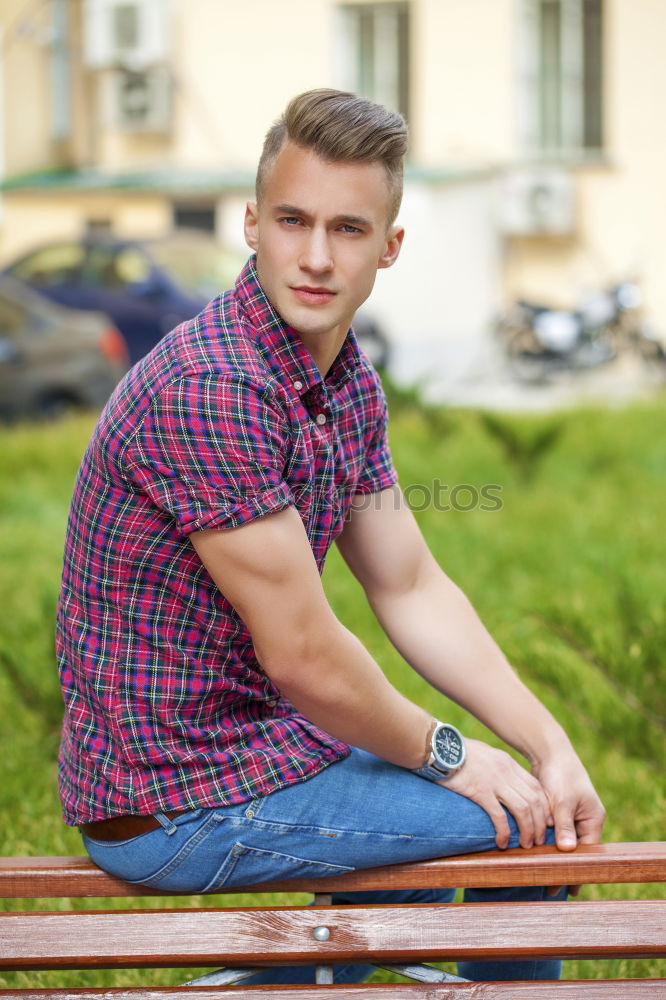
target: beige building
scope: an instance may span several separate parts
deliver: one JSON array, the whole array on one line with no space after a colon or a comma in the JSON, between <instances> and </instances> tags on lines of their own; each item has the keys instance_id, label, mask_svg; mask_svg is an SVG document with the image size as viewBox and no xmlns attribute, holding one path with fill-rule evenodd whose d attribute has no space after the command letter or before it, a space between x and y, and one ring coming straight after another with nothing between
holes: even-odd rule
<instances>
[{"instance_id":1,"label":"beige building","mask_svg":"<svg viewBox=\"0 0 666 1000\"><path fill-rule=\"evenodd\" d=\"M408 234L398 268L379 277L370 305L395 342L395 366L404 378L465 373L483 350L483 336L496 309L519 294L567 306L586 289L635 273L640 278L652 318L666 331L666 239L666 119L658 112L666 86L662 41L666 36L666 2L659 0L315 0L55 0L39 4L2 0L0 66L0 263L49 238L76 237L88 229L111 229L122 235L158 235L180 225L213 230L223 242L242 249L241 221L264 131L294 93L314 86L336 86L357 90L404 111L411 125L411 148L402 216Z\"/></svg>"}]
</instances>

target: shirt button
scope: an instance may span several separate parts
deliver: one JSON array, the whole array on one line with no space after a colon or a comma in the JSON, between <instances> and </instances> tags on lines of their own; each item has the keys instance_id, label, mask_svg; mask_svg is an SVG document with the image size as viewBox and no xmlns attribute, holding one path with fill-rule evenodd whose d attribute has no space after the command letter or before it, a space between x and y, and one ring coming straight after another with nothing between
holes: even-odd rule
<instances>
[{"instance_id":1,"label":"shirt button","mask_svg":"<svg viewBox=\"0 0 666 1000\"><path fill-rule=\"evenodd\" d=\"M322 425L326 423L326 415L323 413L318 413L315 418L318 425Z\"/></svg>"},{"instance_id":2,"label":"shirt button","mask_svg":"<svg viewBox=\"0 0 666 1000\"><path fill-rule=\"evenodd\" d=\"M302 381L298 380L296 380L293 384L294 389L298 392L299 392L303 389L303 385Z\"/></svg>"}]
</instances>

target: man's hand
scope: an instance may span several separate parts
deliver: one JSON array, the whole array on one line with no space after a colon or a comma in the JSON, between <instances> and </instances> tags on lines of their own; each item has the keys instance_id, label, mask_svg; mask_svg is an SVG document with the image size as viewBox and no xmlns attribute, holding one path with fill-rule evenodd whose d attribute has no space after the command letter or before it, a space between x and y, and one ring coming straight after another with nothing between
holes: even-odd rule
<instances>
[{"instance_id":1,"label":"man's hand","mask_svg":"<svg viewBox=\"0 0 666 1000\"><path fill-rule=\"evenodd\" d=\"M605 810L586 772L577 756L573 752L565 758L561 756L533 767L533 772L539 779L548 797L555 820L556 844L561 851L572 851L579 844L595 844L600 842L605 816ZM568 886L569 895L579 896L581 885ZM555 895L559 887L553 887L548 894Z\"/></svg>"},{"instance_id":2,"label":"man's hand","mask_svg":"<svg viewBox=\"0 0 666 1000\"><path fill-rule=\"evenodd\" d=\"M573 750L569 755L555 758L533 767L533 774L540 782L548 798L554 819L557 847L563 851L572 851L579 844L596 844L600 842L605 818L605 810L584 768Z\"/></svg>"},{"instance_id":3,"label":"man's hand","mask_svg":"<svg viewBox=\"0 0 666 1000\"><path fill-rule=\"evenodd\" d=\"M533 773L539 780L547 795L554 818L557 847L563 851L573 851L578 844L595 844L600 843L606 812L584 768L573 750L570 755L553 759L533 767ZM569 886L569 894L576 897L582 889L580 885ZM553 888L549 894L555 894L559 889Z\"/></svg>"},{"instance_id":4,"label":"man's hand","mask_svg":"<svg viewBox=\"0 0 666 1000\"><path fill-rule=\"evenodd\" d=\"M467 756L463 767L450 778L442 780L440 784L474 801L488 813L495 827L497 847L501 849L507 848L511 832L504 806L516 820L520 833L520 846L526 848L545 842L546 827L553 824L553 815L542 783L535 777L513 760L509 754L477 740L466 739Z\"/></svg>"}]
</instances>

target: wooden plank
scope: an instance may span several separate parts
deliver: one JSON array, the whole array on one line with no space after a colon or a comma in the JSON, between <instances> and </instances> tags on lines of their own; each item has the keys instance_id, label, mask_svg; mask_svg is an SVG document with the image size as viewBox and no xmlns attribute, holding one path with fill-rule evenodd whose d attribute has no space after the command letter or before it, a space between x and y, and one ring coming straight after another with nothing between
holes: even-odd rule
<instances>
[{"instance_id":1,"label":"wooden plank","mask_svg":"<svg viewBox=\"0 0 666 1000\"><path fill-rule=\"evenodd\" d=\"M666 980L638 980L490 983L448 984L379 984L318 987L314 986L282 987L273 994L281 1000L650 1000L661 1000L666 994ZM0 990L0 1000L216 1000L220 995L235 1000L255 1000L273 991L264 986L238 986L232 987L137 989L123 988L94 991L88 989Z\"/></svg>"},{"instance_id":2,"label":"wooden plank","mask_svg":"<svg viewBox=\"0 0 666 1000\"><path fill-rule=\"evenodd\" d=\"M260 909L115 911L104 912L0 913L0 968L19 970L58 968L157 967L229 965L299 964L370 960L380 963L389 962L486 958L560 957L564 958L651 957L666 954L666 901L559 902L353 907L275 907ZM329 927L329 939L323 942L314 937L315 927Z\"/></svg>"},{"instance_id":3,"label":"wooden plank","mask_svg":"<svg viewBox=\"0 0 666 1000\"><path fill-rule=\"evenodd\" d=\"M521 848L457 856L352 872L315 882L303 880L303 890L320 892L352 890L465 887L493 887L497 886L635 883L666 881L666 842L652 843L627 843L579 846L575 852L560 852L553 846L536 847L526 850ZM294 887L293 882L281 884Z\"/></svg>"},{"instance_id":4,"label":"wooden plank","mask_svg":"<svg viewBox=\"0 0 666 1000\"><path fill-rule=\"evenodd\" d=\"M384 889L536 885L636 883L666 881L666 842L582 845L574 853L563 853L552 847L538 847L528 850L518 849L472 854L357 871L331 877L271 882L226 890L232 893L252 891L289 892L321 892ZM6 897L29 898L172 895L128 884L100 870L86 857L52 857L48 858L0 858L0 895Z\"/></svg>"}]
</instances>

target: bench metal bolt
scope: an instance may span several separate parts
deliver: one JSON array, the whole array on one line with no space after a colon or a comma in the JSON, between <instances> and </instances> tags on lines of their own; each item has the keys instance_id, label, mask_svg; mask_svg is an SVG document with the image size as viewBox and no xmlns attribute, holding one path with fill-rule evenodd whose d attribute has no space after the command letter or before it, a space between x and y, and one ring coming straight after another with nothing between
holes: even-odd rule
<instances>
[{"instance_id":1,"label":"bench metal bolt","mask_svg":"<svg viewBox=\"0 0 666 1000\"><path fill-rule=\"evenodd\" d=\"M321 942L326 941L330 938L330 929L325 926L316 926L313 931L313 936L316 940Z\"/></svg>"}]
</instances>

